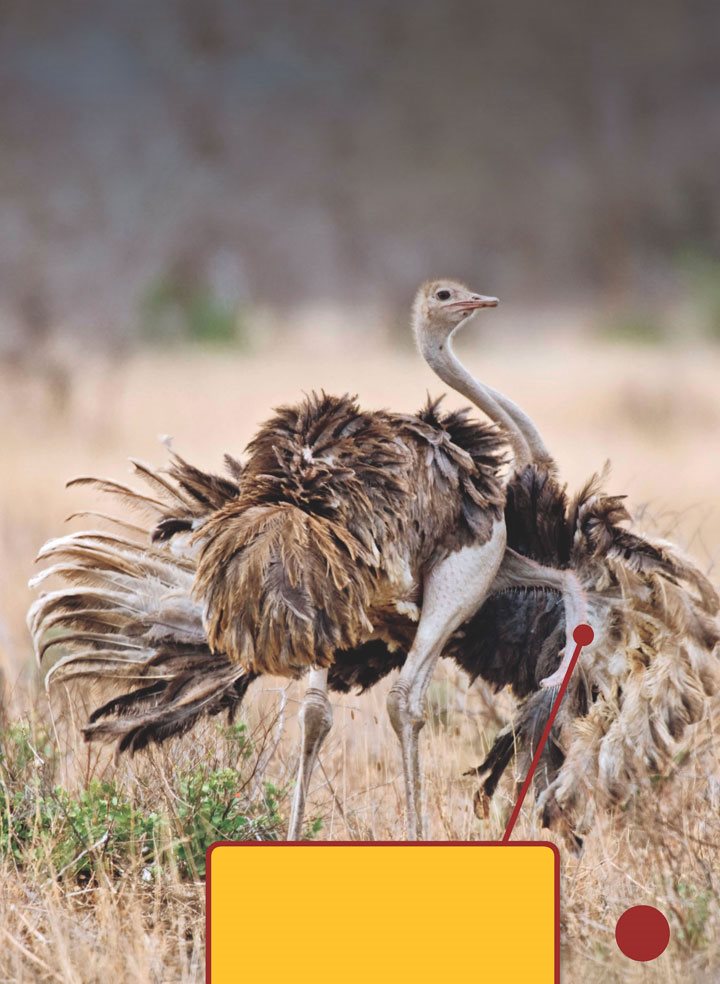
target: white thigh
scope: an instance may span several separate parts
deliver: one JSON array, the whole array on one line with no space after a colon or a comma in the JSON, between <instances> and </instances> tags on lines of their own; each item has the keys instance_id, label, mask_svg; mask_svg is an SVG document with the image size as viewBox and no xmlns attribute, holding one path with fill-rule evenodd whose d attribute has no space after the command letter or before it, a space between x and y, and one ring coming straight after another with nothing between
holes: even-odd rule
<instances>
[{"instance_id":1,"label":"white thigh","mask_svg":"<svg viewBox=\"0 0 720 984\"><path fill-rule=\"evenodd\" d=\"M447 557L428 574L424 584L422 610L413 650L417 644L425 644L431 640L436 644L443 645L455 629L473 615L484 601L500 567L506 549L506 528L503 520L495 524L490 539L481 545L471 545L463 548Z\"/></svg>"}]
</instances>

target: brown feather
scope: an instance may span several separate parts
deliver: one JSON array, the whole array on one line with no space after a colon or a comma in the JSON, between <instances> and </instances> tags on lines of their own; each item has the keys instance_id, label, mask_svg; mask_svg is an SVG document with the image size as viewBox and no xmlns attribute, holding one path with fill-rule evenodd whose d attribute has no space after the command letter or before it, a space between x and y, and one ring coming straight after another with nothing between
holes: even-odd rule
<instances>
[{"instance_id":1,"label":"brown feather","mask_svg":"<svg viewBox=\"0 0 720 984\"><path fill-rule=\"evenodd\" d=\"M312 665L330 666L336 650L353 650L378 633L388 635L393 629L384 619L388 606L416 597L423 570L456 548L488 539L493 520L499 518L503 492L498 477L501 442L493 427L472 422L463 412L443 416L432 402L418 417L362 412L351 397L334 398L323 393L311 395L297 407L281 407L250 444L238 496L210 516L194 535L200 546L194 596L202 602L210 647L252 671L298 675Z\"/></svg>"},{"instance_id":2,"label":"brown feather","mask_svg":"<svg viewBox=\"0 0 720 984\"><path fill-rule=\"evenodd\" d=\"M485 535L502 508L503 492L497 476L503 444L495 428L473 421L467 413L441 414L438 402L430 403L418 417L360 411L353 399L311 395L295 408L281 408L250 445L247 464L225 457L230 479L201 471L174 454L162 472L136 461L135 472L151 492L147 495L118 483L84 478L70 484L92 486L150 514L151 530L103 515L123 533L79 532L48 543L39 558L50 564L32 581L37 587L58 579L64 586L40 596L27 617L40 658L51 648L63 654L49 672L49 680L105 685L113 692L92 716L86 738L118 741L118 748L132 751L186 730L202 715L236 711L255 673L270 668L293 675L316 663L331 665L331 686L369 685L374 674L398 663L380 640L363 643L378 631L407 647L415 625L395 609L396 602L418 599L420 567ZM365 662L359 669L341 655L364 645ZM190 597L199 549L201 557L194 598ZM336 655L347 674L333 670Z\"/></svg>"}]
</instances>

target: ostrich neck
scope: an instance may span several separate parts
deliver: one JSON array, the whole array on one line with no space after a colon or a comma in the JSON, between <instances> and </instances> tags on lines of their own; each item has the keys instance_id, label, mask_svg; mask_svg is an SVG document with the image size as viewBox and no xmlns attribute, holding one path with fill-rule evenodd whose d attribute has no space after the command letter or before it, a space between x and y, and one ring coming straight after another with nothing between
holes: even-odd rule
<instances>
[{"instance_id":1,"label":"ostrich neck","mask_svg":"<svg viewBox=\"0 0 720 984\"><path fill-rule=\"evenodd\" d=\"M503 394L487 386L487 393L512 418L525 440L530 450L531 459L533 463L554 467L555 463L532 419L516 404Z\"/></svg>"},{"instance_id":2,"label":"ostrich neck","mask_svg":"<svg viewBox=\"0 0 720 984\"><path fill-rule=\"evenodd\" d=\"M452 349L449 337L440 343L420 335L418 340L421 353L429 366L443 381L455 390L472 401L474 405L505 430L514 455L514 468L519 471L533 459L528 443L509 408L514 406L512 402L475 379L459 360Z\"/></svg>"}]
</instances>

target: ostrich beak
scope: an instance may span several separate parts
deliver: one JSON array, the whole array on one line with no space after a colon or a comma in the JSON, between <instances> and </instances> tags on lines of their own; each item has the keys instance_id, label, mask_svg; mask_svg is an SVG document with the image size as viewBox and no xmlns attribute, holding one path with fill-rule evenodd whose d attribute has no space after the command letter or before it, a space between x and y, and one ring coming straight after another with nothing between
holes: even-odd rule
<instances>
[{"instance_id":1,"label":"ostrich beak","mask_svg":"<svg viewBox=\"0 0 720 984\"><path fill-rule=\"evenodd\" d=\"M499 301L496 297L474 294L470 297L458 302L454 303L448 306L458 310L470 312L481 308L494 307L498 306Z\"/></svg>"}]
</instances>

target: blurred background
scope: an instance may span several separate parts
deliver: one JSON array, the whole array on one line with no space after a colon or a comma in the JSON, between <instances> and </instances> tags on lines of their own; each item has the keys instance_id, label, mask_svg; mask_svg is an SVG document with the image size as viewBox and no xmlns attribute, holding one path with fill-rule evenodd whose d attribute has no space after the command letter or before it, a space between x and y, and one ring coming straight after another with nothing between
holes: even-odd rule
<instances>
[{"instance_id":1,"label":"blurred background","mask_svg":"<svg viewBox=\"0 0 720 984\"><path fill-rule=\"evenodd\" d=\"M711 310L695 312L704 330L720 335L719 267L720 63L717 53L720 8L711 0L522 3L400 0L395 3L257 0L187 0L63 2L3 0L0 54L2 164L0 174L2 348L8 352L60 331L87 335L97 345L162 337L242 340L255 310L353 304L402 316L417 280L443 272L469 279L517 304L598 303L660 332L663 306L685 291Z\"/></svg>"},{"instance_id":2,"label":"blurred background","mask_svg":"<svg viewBox=\"0 0 720 984\"><path fill-rule=\"evenodd\" d=\"M28 598L25 582L37 547L78 504L62 484L79 471L123 477L130 452L158 461L157 434L173 434L179 450L207 466L218 466L223 450L240 451L270 407L314 387L357 392L364 403L409 410L442 389L412 350L406 318L415 286L428 276L458 276L503 302L464 334L462 351L471 369L524 404L537 420L569 481L577 483L612 457L615 483L712 563L720 530L713 506L720 469L712 450L720 416L717 376L720 363L720 61L717 55L720 8L713 0L514 2L280 2L276 0L96 0L92 2L3 0L0 33L0 422L4 473L0 498L0 646L18 678L29 664L23 617Z\"/></svg>"}]
</instances>

